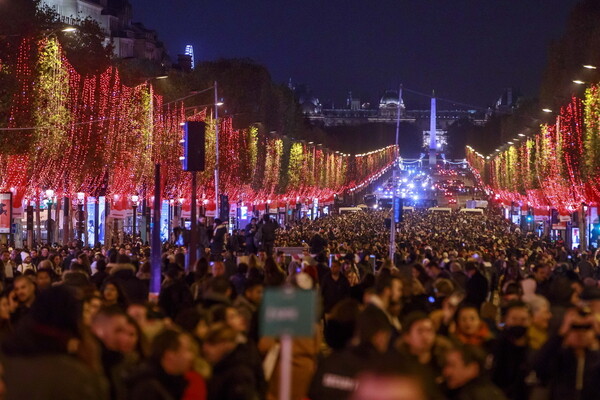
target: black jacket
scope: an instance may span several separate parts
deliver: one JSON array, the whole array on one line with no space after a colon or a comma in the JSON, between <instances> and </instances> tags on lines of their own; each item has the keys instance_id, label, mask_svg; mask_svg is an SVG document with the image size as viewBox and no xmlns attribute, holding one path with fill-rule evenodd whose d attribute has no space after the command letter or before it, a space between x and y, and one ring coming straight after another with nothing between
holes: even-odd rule
<instances>
[{"instance_id":1,"label":"black jacket","mask_svg":"<svg viewBox=\"0 0 600 400\"><path fill-rule=\"evenodd\" d=\"M493 383L500 387L509 398L513 400L524 400L528 399L528 389L525 380L530 371L530 349L526 346L517 346L511 340L507 338L505 332L502 332L496 342L494 348L493 354L492 377Z\"/></svg>"},{"instance_id":2,"label":"black jacket","mask_svg":"<svg viewBox=\"0 0 600 400\"><path fill-rule=\"evenodd\" d=\"M119 283L125 294L127 299L131 303L144 303L148 301L149 291L149 285L135 276L135 268L131 265L119 265L113 268L119 268L110 272L113 278Z\"/></svg>"},{"instance_id":3,"label":"black jacket","mask_svg":"<svg viewBox=\"0 0 600 400\"><path fill-rule=\"evenodd\" d=\"M333 307L341 300L350 296L350 286L346 277L341 272L337 281L333 279L331 273L326 275L321 283L321 291L323 298L324 313L329 313Z\"/></svg>"},{"instance_id":4,"label":"black jacket","mask_svg":"<svg viewBox=\"0 0 600 400\"><path fill-rule=\"evenodd\" d=\"M356 385L356 377L359 373L373 365L383 356L375 350L375 348L367 344L361 344L361 345L334 352L330 355L319 362L311 383L307 397L312 400L347 399L354 390Z\"/></svg>"},{"instance_id":5,"label":"black jacket","mask_svg":"<svg viewBox=\"0 0 600 400\"><path fill-rule=\"evenodd\" d=\"M210 247L212 256L220 256L225 246L225 236L227 232L227 227L223 224L216 227L214 233Z\"/></svg>"},{"instance_id":6,"label":"black jacket","mask_svg":"<svg viewBox=\"0 0 600 400\"><path fill-rule=\"evenodd\" d=\"M193 306L193 297L189 287L187 285L181 278L162 288L159 295L158 304L170 318L175 319L180 311Z\"/></svg>"},{"instance_id":7,"label":"black jacket","mask_svg":"<svg viewBox=\"0 0 600 400\"><path fill-rule=\"evenodd\" d=\"M159 364L149 362L141 366L134 376L129 379L128 386L130 390L128 398L132 400L180 400L188 386L188 382L183 375L179 376L168 375Z\"/></svg>"},{"instance_id":8,"label":"black jacket","mask_svg":"<svg viewBox=\"0 0 600 400\"><path fill-rule=\"evenodd\" d=\"M597 387L600 377L600 351L596 350L586 350L583 374L583 383L582 390L576 390L577 366L578 362L573 350L562 346L562 337L557 335L550 338L539 351L534 366L538 379L550 388L550 400L585 399L600 399L600 392Z\"/></svg>"},{"instance_id":9,"label":"black jacket","mask_svg":"<svg viewBox=\"0 0 600 400\"><path fill-rule=\"evenodd\" d=\"M469 382L464 386L458 389L446 392L448 400L507 400L507 398L500 389L485 377L479 377Z\"/></svg>"},{"instance_id":10,"label":"black jacket","mask_svg":"<svg viewBox=\"0 0 600 400\"><path fill-rule=\"evenodd\" d=\"M257 381L255 372L253 371L254 363L250 358L246 350L242 345L238 345L234 350L214 366L212 376L207 385L207 400L254 400L260 398L261 384Z\"/></svg>"},{"instance_id":11,"label":"black jacket","mask_svg":"<svg viewBox=\"0 0 600 400\"><path fill-rule=\"evenodd\" d=\"M327 240L324 238L318 233L311 238L310 243L310 250L311 254L318 254L322 253L327 245Z\"/></svg>"},{"instance_id":12,"label":"black jacket","mask_svg":"<svg viewBox=\"0 0 600 400\"><path fill-rule=\"evenodd\" d=\"M474 275L469 279L467 281L465 291L466 289L466 294L465 303L475 305L478 309L484 301L485 303L488 293L488 281L485 277L480 271L476 271Z\"/></svg>"}]
</instances>

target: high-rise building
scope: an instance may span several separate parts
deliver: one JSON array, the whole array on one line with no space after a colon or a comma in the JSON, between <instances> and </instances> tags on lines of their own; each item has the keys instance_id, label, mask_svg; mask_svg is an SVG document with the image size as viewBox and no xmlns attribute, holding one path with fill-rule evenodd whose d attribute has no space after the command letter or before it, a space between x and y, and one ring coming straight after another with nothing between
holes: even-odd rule
<instances>
[{"instance_id":1,"label":"high-rise building","mask_svg":"<svg viewBox=\"0 0 600 400\"><path fill-rule=\"evenodd\" d=\"M193 47L192 45L186 45L184 54L191 57L191 68L193 69L195 66L194 54Z\"/></svg>"}]
</instances>

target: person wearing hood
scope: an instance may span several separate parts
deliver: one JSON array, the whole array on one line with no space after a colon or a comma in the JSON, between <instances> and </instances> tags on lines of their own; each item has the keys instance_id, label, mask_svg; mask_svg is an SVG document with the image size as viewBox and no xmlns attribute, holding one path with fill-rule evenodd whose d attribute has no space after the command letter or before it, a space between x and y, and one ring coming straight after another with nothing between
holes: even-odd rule
<instances>
[{"instance_id":1,"label":"person wearing hood","mask_svg":"<svg viewBox=\"0 0 600 400\"><path fill-rule=\"evenodd\" d=\"M130 303L143 303L148 300L149 290L148 285L137 277L135 267L130 263L117 263L119 264L114 264L110 271L110 275L114 281L118 282L123 290L126 297Z\"/></svg>"},{"instance_id":2,"label":"person wearing hood","mask_svg":"<svg viewBox=\"0 0 600 400\"><path fill-rule=\"evenodd\" d=\"M32 263L32 259L30 255L24 252L22 254L21 252L22 263L18 265L17 270L19 273L24 274L28 271L33 271L34 273L36 272L36 268Z\"/></svg>"}]
</instances>

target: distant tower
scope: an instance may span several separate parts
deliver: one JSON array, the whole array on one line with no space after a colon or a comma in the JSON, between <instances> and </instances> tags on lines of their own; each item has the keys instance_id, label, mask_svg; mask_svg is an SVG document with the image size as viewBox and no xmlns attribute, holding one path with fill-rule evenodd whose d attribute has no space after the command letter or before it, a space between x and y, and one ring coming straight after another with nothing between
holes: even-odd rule
<instances>
[{"instance_id":1,"label":"distant tower","mask_svg":"<svg viewBox=\"0 0 600 400\"><path fill-rule=\"evenodd\" d=\"M436 166L437 150L437 139L436 116L436 103L435 92L432 93L431 102L430 125L430 132L429 155L429 162L430 166Z\"/></svg>"},{"instance_id":2,"label":"distant tower","mask_svg":"<svg viewBox=\"0 0 600 400\"><path fill-rule=\"evenodd\" d=\"M192 45L186 45L184 54L190 56L191 58L191 68L194 69L195 65L194 54Z\"/></svg>"}]
</instances>

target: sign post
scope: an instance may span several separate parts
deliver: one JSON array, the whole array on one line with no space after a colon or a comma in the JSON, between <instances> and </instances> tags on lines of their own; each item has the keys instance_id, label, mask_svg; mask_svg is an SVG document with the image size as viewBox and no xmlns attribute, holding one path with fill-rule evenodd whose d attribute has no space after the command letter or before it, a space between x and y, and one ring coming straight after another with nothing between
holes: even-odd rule
<instances>
[{"instance_id":1,"label":"sign post","mask_svg":"<svg viewBox=\"0 0 600 400\"><path fill-rule=\"evenodd\" d=\"M279 336L281 348L280 361L280 373L279 400L289 400L291 392L292 346L292 337L311 337L314 333L314 327L317 315L316 308L316 292L297 289L291 287L266 289L260 315L260 323L262 336Z\"/></svg>"}]
</instances>

